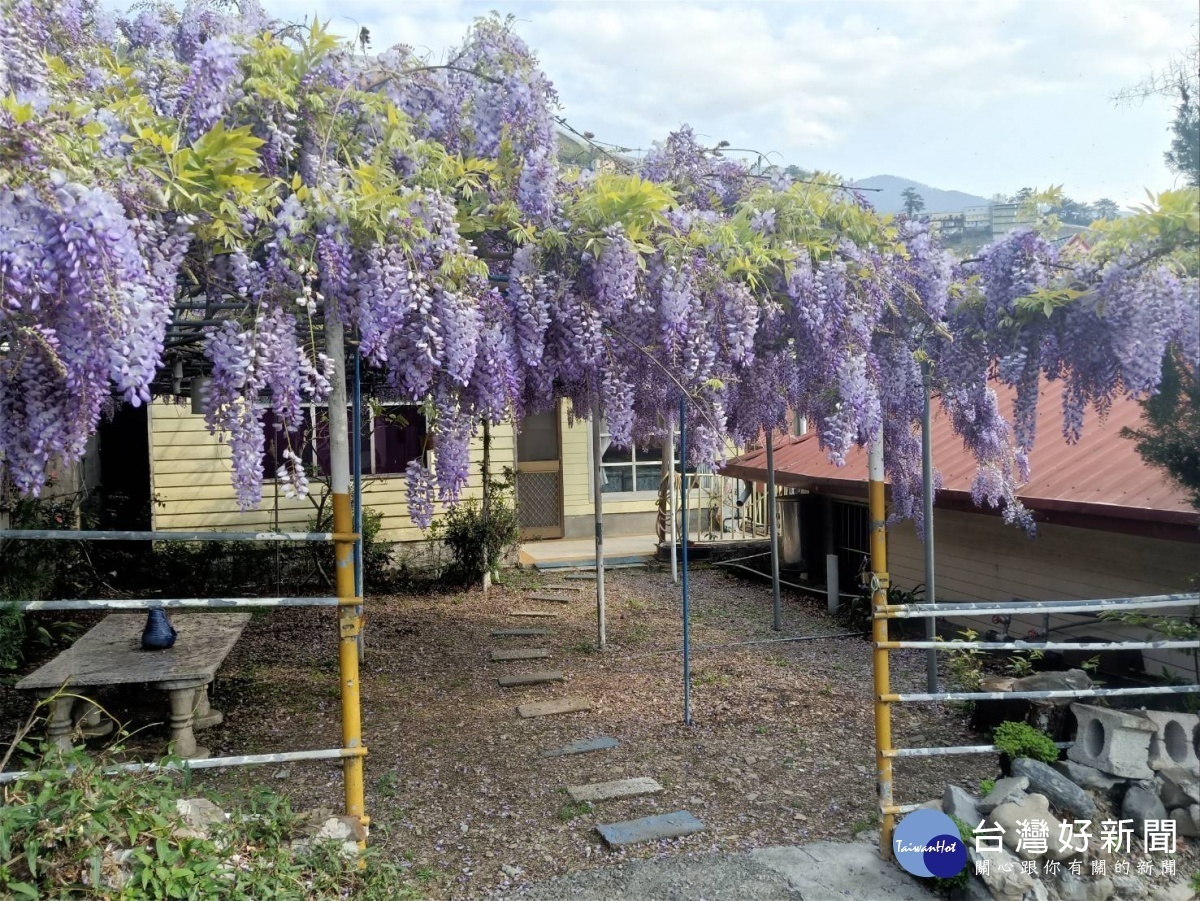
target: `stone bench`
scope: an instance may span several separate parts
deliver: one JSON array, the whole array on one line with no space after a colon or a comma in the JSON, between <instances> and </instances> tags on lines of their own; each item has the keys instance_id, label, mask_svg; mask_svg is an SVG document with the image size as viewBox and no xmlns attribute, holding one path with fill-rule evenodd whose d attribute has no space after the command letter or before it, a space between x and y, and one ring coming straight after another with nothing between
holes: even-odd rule
<instances>
[{"instance_id":1,"label":"stone bench","mask_svg":"<svg viewBox=\"0 0 1200 901\"><path fill-rule=\"evenodd\" d=\"M65 750L70 749L75 703L84 688L138 684L165 691L169 697L171 748L178 757L194 759L208 756L207 750L197 746L194 729L220 724L224 716L209 707L208 686L251 618L249 613L179 613L171 620L178 633L174 647L159 651L146 651L140 645L146 618L144 612L110 614L60 655L17 683L16 688L51 700L46 737ZM99 709L88 703L82 725L92 728L92 734L102 734Z\"/></svg>"}]
</instances>

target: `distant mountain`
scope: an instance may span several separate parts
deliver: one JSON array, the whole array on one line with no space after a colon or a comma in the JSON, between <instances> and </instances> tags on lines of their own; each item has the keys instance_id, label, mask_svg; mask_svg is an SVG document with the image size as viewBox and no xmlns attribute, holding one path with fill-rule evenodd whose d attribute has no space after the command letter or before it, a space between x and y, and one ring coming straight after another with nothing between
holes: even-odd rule
<instances>
[{"instance_id":1,"label":"distant mountain","mask_svg":"<svg viewBox=\"0 0 1200 901\"><path fill-rule=\"evenodd\" d=\"M867 200L881 213L898 213L904 210L903 190L913 187L925 202L924 213L945 212L958 212L970 206L984 205L990 202L987 198L958 191L940 189L909 179L888 175L877 175L854 182L855 186L881 190L864 192Z\"/></svg>"}]
</instances>

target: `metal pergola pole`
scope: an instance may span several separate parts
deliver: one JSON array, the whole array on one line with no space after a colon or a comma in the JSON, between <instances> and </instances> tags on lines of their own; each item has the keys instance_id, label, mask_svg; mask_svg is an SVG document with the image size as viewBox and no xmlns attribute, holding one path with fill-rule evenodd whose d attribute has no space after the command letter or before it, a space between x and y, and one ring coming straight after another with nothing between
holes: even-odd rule
<instances>
[{"instance_id":1,"label":"metal pergola pole","mask_svg":"<svg viewBox=\"0 0 1200 901\"><path fill-rule=\"evenodd\" d=\"M361 731L361 695L358 639L361 631L362 617L355 592L354 561L355 540L335 540L335 575L336 593L339 599L339 666L341 682L342 720L342 747L353 750L364 747ZM332 388L329 399L330 459L334 533L353 533L353 513L350 488L349 424L347 414L347 376L343 325L336 309L327 311L325 323L326 351L333 368ZM346 815L358 818L366 826L363 757L355 755L344 760L344 790Z\"/></svg>"},{"instance_id":2,"label":"metal pergola pole","mask_svg":"<svg viewBox=\"0 0 1200 901\"><path fill-rule=\"evenodd\" d=\"M690 647L688 561L688 516L687 471L686 402L686 396L681 396L679 408L680 427L681 503L681 523L682 527L681 558L682 614L683 650L683 716L685 725L692 725L690 698Z\"/></svg>"},{"instance_id":3,"label":"metal pergola pole","mask_svg":"<svg viewBox=\"0 0 1200 901\"><path fill-rule=\"evenodd\" d=\"M353 359L354 365L352 407L352 427L354 438L352 453L353 487L353 530L358 536L354 544L354 574L355 596L363 598L364 566L362 485L362 469L361 360L357 341L353 346ZM361 628L358 638L360 662L363 658L365 650L365 639ZM361 604L355 609L360 618L363 611Z\"/></svg>"},{"instance_id":4,"label":"metal pergola pole","mask_svg":"<svg viewBox=\"0 0 1200 901\"><path fill-rule=\"evenodd\" d=\"M879 646L888 640L888 622L878 614L886 606L889 583L886 544L886 511L884 481L884 452L882 424L870 443L868 459L872 606L877 615L872 624L874 647L873 653L876 762L878 799L881 819L880 852L885 861L893 858L891 843L895 817L891 810L893 803L893 760L888 754L892 749L890 702L884 699L891 694L888 650Z\"/></svg>"},{"instance_id":5,"label":"metal pergola pole","mask_svg":"<svg viewBox=\"0 0 1200 901\"><path fill-rule=\"evenodd\" d=\"M773 614L773 631L782 631L781 589L780 584L776 489L773 440L773 429L766 432L767 498L767 510L771 548L771 571Z\"/></svg>"},{"instance_id":6,"label":"metal pergola pole","mask_svg":"<svg viewBox=\"0 0 1200 901\"><path fill-rule=\"evenodd\" d=\"M603 527L601 445L600 435L602 414L599 394L597 390L593 396L591 440L593 461L595 554L596 576L597 632L597 646L602 651L606 645L606 626Z\"/></svg>"},{"instance_id":7,"label":"metal pergola pole","mask_svg":"<svg viewBox=\"0 0 1200 901\"><path fill-rule=\"evenodd\" d=\"M668 486L670 517L670 527L669 531L670 543L670 553L672 580L674 584L678 584L679 580L677 545L677 499L673 484L676 471L674 460L674 432L673 425L668 421L668 433L665 451L670 459L670 480Z\"/></svg>"},{"instance_id":8,"label":"metal pergola pole","mask_svg":"<svg viewBox=\"0 0 1200 901\"><path fill-rule=\"evenodd\" d=\"M924 400L921 431L922 451L923 501L925 592L925 602L932 604L936 602L935 579L932 454L931 409L931 373L929 361L925 360L921 363L923 380ZM926 663L927 689L931 694L938 691L938 660L936 651L928 649ZM936 637L936 619L932 617L926 621L926 638L931 641Z\"/></svg>"}]
</instances>

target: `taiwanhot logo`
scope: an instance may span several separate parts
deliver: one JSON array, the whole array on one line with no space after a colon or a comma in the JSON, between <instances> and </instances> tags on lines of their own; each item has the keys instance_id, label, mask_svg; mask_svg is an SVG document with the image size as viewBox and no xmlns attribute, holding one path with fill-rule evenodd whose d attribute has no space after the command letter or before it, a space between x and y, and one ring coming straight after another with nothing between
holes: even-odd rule
<instances>
[{"instance_id":1,"label":"taiwanhot logo","mask_svg":"<svg viewBox=\"0 0 1200 901\"><path fill-rule=\"evenodd\" d=\"M895 859L907 871L915 876L951 878L961 872L967 864L967 850L956 825L947 815L932 809L919 809L904 817L895 829L893 836L893 848Z\"/></svg>"}]
</instances>

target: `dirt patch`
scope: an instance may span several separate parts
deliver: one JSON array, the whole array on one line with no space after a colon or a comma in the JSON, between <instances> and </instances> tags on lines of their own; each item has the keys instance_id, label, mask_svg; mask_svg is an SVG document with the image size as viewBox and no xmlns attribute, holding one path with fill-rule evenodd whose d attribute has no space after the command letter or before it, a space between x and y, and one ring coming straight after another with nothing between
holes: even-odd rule
<instances>
[{"instance_id":1,"label":"dirt patch","mask_svg":"<svg viewBox=\"0 0 1200 901\"><path fill-rule=\"evenodd\" d=\"M535 639L490 637L491 630L530 625L505 614L528 606L523 595L562 579L515 570L506 586L454 595L370 599L362 680L368 810L374 842L401 861L432 898L476 898L566 873L666 853L704 853L846 838L875 825L871 648L860 637L704 648L772 638L770 588L715 570L697 569L692 577L692 727L682 724L680 592L664 571L618 570L607 578L609 647L595 652L595 605L590 582L571 604L553 605L560 617L537 622L553 634ZM256 615L223 669L213 695L227 722L199 737L214 755L337 747L341 741L334 613L290 608ZM340 765L313 763L195 774L195 782L234 797L259 785L289 795L297 808L342 806ZM947 780L971 787L997 772L993 756L898 761L895 771L898 801L939 798ZM706 823L704 834L611 853L595 834L593 825L685 808ZM980 744L959 712L937 705L897 705L893 735L899 746ZM536 665L565 671L565 682L502 690L496 676L526 671L530 663L489 663L491 648L550 647L553 657ZM571 803L564 786L640 776L653 777L666 788L658 795L587 805ZM786 597L784 636L821 635L845 630L809 600ZM592 712L521 720L514 710L521 703L570 696L589 698ZM902 690L924 690L924 654L892 654L892 683ZM620 746L593 754L544 759L540 751L601 734L619 738ZM2 724L9 733L21 703L6 689ZM113 702L132 717L163 717L162 711L136 709ZM143 732L148 749L161 748L164 730Z\"/></svg>"}]
</instances>

